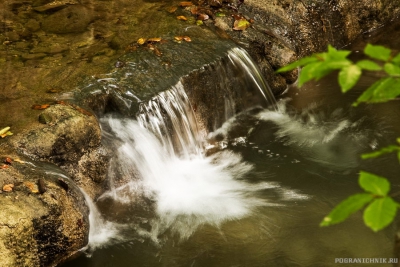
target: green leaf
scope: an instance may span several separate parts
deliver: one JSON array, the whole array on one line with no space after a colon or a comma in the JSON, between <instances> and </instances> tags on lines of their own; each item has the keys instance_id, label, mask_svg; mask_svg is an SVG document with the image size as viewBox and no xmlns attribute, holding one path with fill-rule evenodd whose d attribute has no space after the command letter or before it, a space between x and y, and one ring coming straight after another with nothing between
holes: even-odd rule
<instances>
[{"instance_id":1,"label":"green leaf","mask_svg":"<svg viewBox=\"0 0 400 267\"><path fill-rule=\"evenodd\" d=\"M338 69L340 69L351 66L352 64L352 62L350 60L346 59L329 59L327 60L326 60L324 65L323 66L324 68L333 70Z\"/></svg>"},{"instance_id":2,"label":"green leaf","mask_svg":"<svg viewBox=\"0 0 400 267\"><path fill-rule=\"evenodd\" d=\"M397 154L397 158L398 158L400 164L400 150Z\"/></svg>"},{"instance_id":3,"label":"green leaf","mask_svg":"<svg viewBox=\"0 0 400 267\"><path fill-rule=\"evenodd\" d=\"M325 60L342 60L347 58L347 57L351 52L352 51L346 50L338 50L333 47L334 46L328 45L328 53L325 53L326 57Z\"/></svg>"},{"instance_id":4,"label":"green leaf","mask_svg":"<svg viewBox=\"0 0 400 267\"><path fill-rule=\"evenodd\" d=\"M297 68L298 67L306 65L313 62L319 61L319 59L315 57L311 56L312 57L306 57L299 60L293 62L288 65L278 69L276 72L278 73L290 71Z\"/></svg>"},{"instance_id":5,"label":"green leaf","mask_svg":"<svg viewBox=\"0 0 400 267\"><path fill-rule=\"evenodd\" d=\"M322 73L319 72L323 69L322 66L325 63L320 61L319 61L317 62L311 63L307 65L301 70L299 78L299 85L300 87L306 82L316 78Z\"/></svg>"},{"instance_id":6,"label":"green leaf","mask_svg":"<svg viewBox=\"0 0 400 267\"><path fill-rule=\"evenodd\" d=\"M366 153L361 155L362 159L366 159L379 157L380 156L384 154L390 153L398 151L400 151L400 147L395 145L391 145L386 147L385 147L377 151L372 152L370 153Z\"/></svg>"},{"instance_id":7,"label":"green leaf","mask_svg":"<svg viewBox=\"0 0 400 267\"><path fill-rule=\"evenodd\" d=\"M385 102L393 99L399 95L400 95L400 78L397 78L389 77L385 83L381 85L376 88L372 97L369 101L371 103Z\"/></svg>"},{"instance_id":8,"label":"green leaf","mask_svg":"<svg viewBox=\"0 0 400 267\"><path fill-rule=\"evenodd\" d=\"M383 46L367 44L367 45L364 50L364 53L372 58L384 61L388 61L390 57L391 51L391 50Z\"/></svg>"},{"instance_id":9,"label":"green leaf","mask_svg":"<svg viewBox=\"0 0 400 267\"><path fill-rule=\"evenodd\" d=\"M391 63L385 63L384 68L385 72L390 75L395 76L399 76L400 74L400 67Z\"/></svg>"},{"instance_id":10,"label":"green leaf","mask_svg":"<svg viewBox=\"0 0 400 267\"><path fill-rule=\"evenodd\" d=\"M356 106L362 102L368 102L373 103L384 102L392 99L400 94L400 79L395 78L391 77L387 77L381 79L377 81L364 92L356 101L352 106Z\"/></svg>"},{"instance_id":11,"label":"green leaf","mask_svg":"<svg viewBox=\"0 0 400 267\"><path fill-rule=\"evenodd\" d=\"M400 53L396 55L391 61L396 64L400 64Z\"/></svg>"},{"instance_id":12,"label":"green leaf","mask_svg":"<svg viewBox=\"0 0 400 267\"><path fill-rule=\"evenodd\" d=\"M371 202L365 210L363 216L365 224L369 227L376 232L384 228L390 224L394 219L396 215L398 205L391 197L385 196L387 197L375 199L372 203Z\"/></svg>"},{"instance_id":13,"label":"green leaf","mask_svg":"<svg viewBox=\"0 0 400 267\"><path fill-rule=\"evenodd\" d=\"M349 197L337 205L323 220L320 224L320 226L327 226L339 223L347 219L350 215L363 208L365 205L373 200L373 195L365 193L359 193L361 194L356 194Z\"/></svg>"},{"instance_id":14,"label":"green leaf","mask_svg":"<svg viewBox=\"0 0 400 267\"><path fill-rule=\"evenodd\" d=\"M368 70L371 71L378 71L382 69L383 68L376 63L370 60L361 60L356 63L357 67L358 66L362 69Z\"/></svg>"},{"instance_id":15,"label":"green leaf","mask_svg":"<svg viewBox=\"0 0 400 267\"><path fill-rule=\"evenodd\" d=\"M366 191L379 196L386 196L387 194L390 190L390 184L386 178L378 176L374 174L362 171L361 170L359 177L359 185Z\"/></svg>"},{"instance_id":16,"label":"green leaf","mask_svg":"<svg viewBox=\"0 0 400 267\"><path fill-rule=\"evenodd\" d=\"M349 90L356 84L360 77L362 72L361 68L356 65L351 65L347 67L345 67L339 72L338 81L339 79L339 84L343 93L347 92Z\"/></svg>"},{"instance_id":17,"label":"green leaf","mask_svg":"<svg viewBox=\"0 0 400 267\"><path fill-rule=\"evenodd\" d=\"M352 105L354 106L358 106L358 104L362 102L366 102L370 99L371 99L374 93L376 88L387 78L384 78L377 81L364 91Z\"/></svg>"}]
</instances>

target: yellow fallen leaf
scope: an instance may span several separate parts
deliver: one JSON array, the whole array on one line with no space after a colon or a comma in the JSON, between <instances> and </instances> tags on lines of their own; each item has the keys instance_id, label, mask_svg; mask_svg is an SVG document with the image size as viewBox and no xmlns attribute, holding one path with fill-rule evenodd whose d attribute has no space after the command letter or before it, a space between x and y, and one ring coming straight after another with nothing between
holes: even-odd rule
<instances>
[{"instance_id":1,"label":"yellow fallen leaf","mask_svg":"<svg viewBox=\"0 0 400 267\"><path fill-rule=\"evenodd\" d=\"M144 38L139 38L137 41L138 44L141 45L145 43L146 41L146 39Z\"/></svg>"},{"instance_id":2,"label":"yellow fallen leaf","mask_svg":"<svg viewBox=\"0 0 400 267\"><path fill-rule=\"evenodd\" d=\"M9 128L8 126L0 130L0 135L4 134L10 130L10 126Z\"/></svg>"},{"instance_id":3,"label":"yellow fallen leaf","mask_svg":"<svg viewBox=\"0 0 400 267\"><path fill-rule=\"evenodd\" d=\"M180 20L187 21L187 18L184 16L177 16L177 19Z\"/></svg>"},{"instance_id":4,"label":"yellow fallen leaf","mask_svg":"<svg viewBox=\"0 0 400 267\"><path fill-rule=\"evenodd\" d=\"M3 186L3 191L7 192L11 192L13 190L14 184L7 184Z\"/></svg>"},{"instance_id":5,"label":"yellow fallen leaf","mask_svg":"<svg viewBox=\"0 0 400 267\"><path fill-rule=\"evenodd\" d=\"M159 38L150 38L146 41L151 42L159 42L163 39Z\"/></svg>"},{"instance_id":6,"label":"yellow fallen leaf","mask_svg":"<svg viewBox=\"0 0 400 267\"><path fill-rule=\"evenodd\" d=\"M31 182L24 182L24 185L29 188L32 193L39 193L38 186L35 184Z\"/></svg>"},{"instance_id":7,"label":"yellow fallen leaf","mask_svg":"<svg viewBox=\"0 0 400 267\"><path fill-rule=\"evenodd\" d=\"M248 28L249 26L250 28L251 23L244 18L240 18L242 19L235 20L233 30L237 30L242 31Z\"/></svg>"},{"instance_id":8,"label":"yellow fallen leaf","mask_svg":"<svg viewBox=\"0 0 400 267\"><path fill-rule=\"evenodd\" d=\"M1 134L0 135L1 138L5 138L6 136L13 135L13 133L9 131L5 132L7 133Z\"/></svg>"},{"instance_id":9,"label":"yellow fallen leaf","mask_svg":"<svg viewBox=\"0 0 400 267\"><path fill-rule=\"evenodd\" d=\"M14 158L13 161L16 162L23 164L26 162L24 161L23 161L17 158Z\"/></svg>"}]
</instances>

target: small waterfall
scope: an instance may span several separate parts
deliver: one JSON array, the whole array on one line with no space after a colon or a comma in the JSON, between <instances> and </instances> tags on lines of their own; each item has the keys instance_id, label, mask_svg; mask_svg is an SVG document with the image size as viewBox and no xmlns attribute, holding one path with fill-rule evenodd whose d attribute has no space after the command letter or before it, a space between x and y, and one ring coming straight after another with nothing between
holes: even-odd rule
<instances>
[{"instance_id":1,"label":"small waterfall","mask_svg":"<svg viewBox=\"0 0 400 267\"><path fill-rule=\"evenodd\" d=\"M188 238L201 225L208 224L218 227L227 220L236 220L249 216L261 206L272 205L265 199L260 198L255 192L280 187L275 183L268 182L248 183L245 178L254 167L243 161L241 156L230 151L224 151L205 157L203 150L206 134L199 131L195 115L183 85L179 82L169 90L160 93L148 101L140 104L136 120L128 118L118 118L114 116L106 116L101 121L105 130L105 136L115 154L110 164L109 172L110 190L99 197L100 201L113 201L119 205L131 206L135 203L147 203L143 199L149 200L153 212L150 219L151 230L143 230L140 226L134 227L136 231L156 241L159 235L169 231L176 233L182 238ZM262 95L268 105L275 105L275 100L259 71L243 49L234 49L229 52L229 62L248 76ZM90 244L100 244L110 236L103 235L102 228L109 228L111 232L117 228L98 217L94 206L91 216L98 225L93 227ZM222 103L226 118L234 115L234 107L233 98L228 97ZM280 189L283 197L284 190Z\"/></svg>"},{"instance_id":2,"label":"small waterfall","mask_svg":"<svg viewBox=\"0 0 400 267\"><path fill-rule=\"evenodd\" d=\"M183 157L187 158L192 154L201 154L200 144L201 140L196 121L193 111L181 82L180 82L171 89L161 93L146 103L142 103L139 108L139 112L137 119L141 125L154 133L163 144L164 149L169 153L183 156Z\"/></svg>"}]
</instances>

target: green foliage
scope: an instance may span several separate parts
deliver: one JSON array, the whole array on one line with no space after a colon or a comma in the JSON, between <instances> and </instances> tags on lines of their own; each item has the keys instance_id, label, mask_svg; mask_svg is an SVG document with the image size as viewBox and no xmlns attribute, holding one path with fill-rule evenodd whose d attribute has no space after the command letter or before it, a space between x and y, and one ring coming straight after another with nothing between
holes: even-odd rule
<instances>
[{"instance_id":1,"label":"green foliage","mask_svg":"<svg viewBox=\"0 0 400 267\"><path fill-rule=\"evenodd\" d=\"M394 56L390 49L382 46L368 44L364 50L364 54L371 58L353 62L347 58L351 52L346 50L339 51L329 45L327 52L315 54L296 61L278 70L277 72L286 72L297 68L302 67L299 78L298 85L301 86L305 83L312 80L318 80L330 73L336 70L338 71L338 82L344 94L355 86L362 75L362 71L378 71L383 72L384 77L375 82L363 92L353 104L353 106L357 106L361 103L374 103L385 102L393 99L400 95L400 53ZM365 191L362 193L354 194L341 202L326 216L320 224L320 226L329 226L342 222L356 212L361 210L366 206L363 215L364 224L376 232L384 228L393 222L400 204L388 195L390 190L390 182L385 178L362 170L359 175L359 185ZM390 153L396 153L400 163L400 138L397 138L397 145L391 145L370 153L363 154L361 159L368 159L375 158Z\"/></svg>"},{"instance_id":2,"label":"green foliage","mask_svg":"<svg viewBox=\"0 0 400 267\"><path fill-rule=\"evenodd\" d=\"M393 221L396 214L399 203L393 200L388 194L390 190L390 184L387 179L368 172L361 171L359 177L359 185L366 192L353 195L349 197L337 205L323 220L320 224L320 226L327 226L339 223L345 220L352 214L360 210L367 205L363 215L364 223L374 231L379 231L388 225Z\"/></svg>"},{"instance_id":3,"label":"green foliage","mask_svg":"<svg viewBox=\"0 0 400 267\"><path fill-rule=\"evenodd\" d=\"M355 86L361 76L363 71L384 71L385 76L370 86L356 101L353 105L356 106L363 102L370 103L378 103L388 101L400 95L400 54L393 56L391 50L382 46L369 44L364 48L364 53L371 58L353 62L347 58L350 55L351 51L344 50L340 51L329 45L327 52L315 54L301 59L279 69L278 73L289 71L297 68L302 67L299 78L298 85L301 86L308 81L315 80L317 81L328 74L334 71L339 71L338 80L341 90L345 93Z\"/></svg>"},{"instance_id":4,"label":"green foliage","mask_svg":"<svg viewBox=\"0 0 400 267\"><path fill-rule=\"evenodd\" d=\"M385 197L376 199L371 203L368 206L365 210L363 215L364 223L374 231L376 232L384 228L390 224L394 220L398 207L398 203L394 201L391 197L387 196Z\"/></svg>"},{"instance_id":5,"label":"green foliage","mask_svg":"<svg viewBox=\"0 0 400 267\"><path fill-rule=\"evenodd\" d=\"M361 155L362 159L366 159L375 158L385 154L396 152L399 154L400 152L400 146L396 145L391 145L386 147L385 147L377 151L372 152L363 154Z\"/></svg>"},{"instance_id":6,"label":"green foliage","mask_svg":"<svg viewBox=\"0 0 400 267\"><path fill-rule=\"evenodd\" d=\"M326 216L320 224L320 226L327 226L339 223L346 219L352 214L358 211L373 200L373 196L371 194L361 193L360 194L356 194L349 197L337 205L331 212L331 213Z\"/></svg>"},{"instance_id":7,"label":"green foliage","mask_svg":"<svg viewBox=\"0 0 400 267\"><path fill-rule=\"evenodd\" d=\"M376 46L369 44L367 44L364 50L364 53L370 57L379 60L384 61L388 61L390 57L391 53L391 50L382 46L376 45Z\"/></svg>"}]
</instances>

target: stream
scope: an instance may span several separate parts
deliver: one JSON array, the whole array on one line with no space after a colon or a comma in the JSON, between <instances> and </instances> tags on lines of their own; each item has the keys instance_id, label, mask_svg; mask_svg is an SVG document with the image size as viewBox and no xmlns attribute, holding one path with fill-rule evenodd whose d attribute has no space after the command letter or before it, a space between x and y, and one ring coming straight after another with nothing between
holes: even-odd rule
<instances>
[{"instance_id":1,"label":"stream","mask_svg":"<svg viewBox=\"0 0 400 267\"><path fill-rule=\"evenodd\" d=\"M394 257L394 242L398 220L377 234L365 226L361 212L355 213L342 223L328 227L319 227L320 222L338 203L353 194L362 192L357 180L360 169L388 178L391 183L391 193L398 195L400 166L396 155L385 155L376 159L362 160L359 155L393 144L400 135L400 108L398 101L352 107L352 102L371 84L379 78L379 74L366 73L351 92L342 95L335 74L303 86L290 85L282 94L274 96L262 73L244 49L252 50L251 42L235 43L221 27L233 28L222 17L230 18L237 22L237 10L244 1L225 1L229 9L215 10L215 19L220 25L216 28L211 19L199 25L197 10L186 7L192 2L147 0L95 1L90 0L68 1L32 0L0 3L3 12L0 48L0 69L2 88L0 111L4 126L11 125L16 135L38 122L38 113L32 112L32 104L69 104L68 108L95 113L101 126L102 144L111 156L103 193L95 199L81 188L90 211L88 244L58 267L226 267L259 267L272 266L307 267L336 266L345 259L375 258L388 260ZM365 32L357 41L345 48L353 51L351 58L362 58L361 51L367 42L385 45L398 52L400 48L400 28L398 22L373 32ZM291 36L272 22L259 23L257 16L254 25L268 26L260 29L263 55L276 56L264 52L274 46L286 46L285 40ZM335 38L330 22L321 17L318 23ZM240 35L255 35L259 32L235 31ZM271 71L276 67L266 63L262 70ZM288 52L287 59L296 55L289 44ZM53 243L44 239L46 249ZM290 14L290 24L297 25ZM285 2L282 11L291 6ZM279 77L277 85L286 79ZM392 266L377 263L372 266ZM307 12L314 13L312 5ZM350 264L355 267L366 264Z\"/></svg>"},{"instance_id":2,"label":"stream","mask_svg":"<svg viewBox=\"0 0 400 267\"><path fill-rule=\"evenodd\" d=\"M325 228L317 226L335 205L348 196L361 191L357 183L357 175L360 170L370 171L389 178L392 183L392 192L398 192L400 183L395 179L400 170L396 157L391 155L372 160L361 160L359 155L392 143L400 133L399 123L400 111L397 101L381 104L351 107L351 102L377 77L365 76L354 90L343 96L332 75L318 82L310 83L300 89L293 86L280 96L276 105L268 108L253 107L229 118L206 137L199 131L183 86L179 83L169 90L142 104L137 119L129 118L113 113L107 114L101 119L105 144L115 152L109 167L110 189L91 204L91 234L88 245L82 253L61 266L252 266L336 266L337 259L350 258L392 258L395 227L391 226L375 234L362 223L362 213L356 213L343 223ZM386 263L373 266L388 266Z\"/></svg>"}]
</instances>

